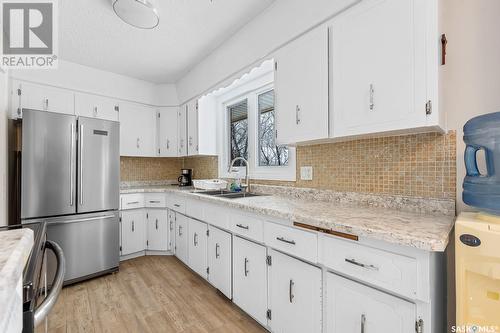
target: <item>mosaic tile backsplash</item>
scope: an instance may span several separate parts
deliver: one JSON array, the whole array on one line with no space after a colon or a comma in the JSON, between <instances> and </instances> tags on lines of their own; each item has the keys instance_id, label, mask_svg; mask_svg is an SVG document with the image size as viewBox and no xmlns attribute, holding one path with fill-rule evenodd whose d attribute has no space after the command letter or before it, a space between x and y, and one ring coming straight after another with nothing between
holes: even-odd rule
<instances>
[{"instance_id":1,"label":"mosaic tile backsplash","mask_svg":"<svg viewBox=\"0 0 500 333\"><path fill-rule=\"evenodd\" d=\"M378 138L361 139L345 142L321 144L297 147L297 181L293 182L253 180L253 183L272 185L294 186L304 188L326 189L341 192L353 192L395 195L430 198L455 199L456 181L456 133L452 131L447 134L430 133ZM194 169L194 178L202 179L209 178L217 178L217 156L203 156L201 157L171 158L139 158L121 157L121 176L123 181L177 179L181 167ZM313 181L303 181L300 178L300 166L313 166Z\"/></svg>"}]
</instances>

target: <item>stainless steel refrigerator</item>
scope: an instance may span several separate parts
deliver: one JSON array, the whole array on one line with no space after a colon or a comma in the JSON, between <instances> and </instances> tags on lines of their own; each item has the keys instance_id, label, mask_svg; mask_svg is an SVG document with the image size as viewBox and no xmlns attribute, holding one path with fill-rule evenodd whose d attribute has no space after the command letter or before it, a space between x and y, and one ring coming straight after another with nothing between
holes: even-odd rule
<instances>
[{"instance_id":1,"label":"stainless steel refrigerator","mask_svg":"<svg viewBox=\"0 0 500 333\"><path fill-rule=\"evenodd\" d=\"M120 170L119 143L119 123L115 122L50 112L24 109L23 113L22 128L21 177L21 219L23 223L41 220L48 222L47 238L56 242L62 247L66 260L65 285L116 270L119 264L119 174ZM49 273L51 270L51 263L56 261L49 258Z\"/></svg>"}]
</instances>

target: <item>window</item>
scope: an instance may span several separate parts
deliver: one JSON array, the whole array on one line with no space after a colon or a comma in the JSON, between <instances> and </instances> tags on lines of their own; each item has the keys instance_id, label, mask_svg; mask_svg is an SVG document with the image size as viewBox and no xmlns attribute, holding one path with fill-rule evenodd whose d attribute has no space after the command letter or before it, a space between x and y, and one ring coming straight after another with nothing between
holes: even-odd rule
<instances>
[{"instance_id":1,"label":"window","mask_svg":"<svg viewBox=\"0 0 500 333\"><path fill-rule=\"evenodd\" d=\"M230 152L231 154L230 161L238 157L242 157L248 161L248 104L247 99L227 107L229 117L230 133ZM243 162L240 160L235 162L234 166L244 166Z\"/></svg>"},{"instance_id":2,"label":"window","mask_svg":"<svg viewBox=\"0 0 500 333\"><path fill-rule=\"evenodd\" d=\"M284 166L288 165L288 147L276 145L275 140L276 136L275 125L274 100L274 90L270 90L258 95L258 136L259 166Z\"/></svg>"}]
</instances>

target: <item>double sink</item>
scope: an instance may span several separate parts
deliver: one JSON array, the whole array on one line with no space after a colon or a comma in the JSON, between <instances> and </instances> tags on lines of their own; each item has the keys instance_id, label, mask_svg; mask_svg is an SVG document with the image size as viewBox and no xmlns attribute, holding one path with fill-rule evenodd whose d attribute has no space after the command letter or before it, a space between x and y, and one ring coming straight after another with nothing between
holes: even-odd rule
<instances>
[{"instance_id":1,"label":"double sink","mask_svg":"<svg viewBox=\"0 0 500 333\"><path fill-rule=\"evenodd\" d=\"M244 198L249 197L261 196L263 195L253 193L243 192L234 192L226 190L215 190L211 191L195 191L194 193L198 194L211 196L230 199Z\"/></svg>"}]
</instances>

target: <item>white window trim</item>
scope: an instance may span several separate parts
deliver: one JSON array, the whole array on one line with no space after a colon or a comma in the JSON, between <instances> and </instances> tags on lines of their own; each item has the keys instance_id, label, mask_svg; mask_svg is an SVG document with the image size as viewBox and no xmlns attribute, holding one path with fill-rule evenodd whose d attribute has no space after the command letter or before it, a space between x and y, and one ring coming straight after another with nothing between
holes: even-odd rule
<instances>
[{"instance_id":1,"label":"white window trim","mask_svg":"<svg viewBox=\"0 0 500 333\"><path fill-rule=\"evenodd\" d=\"M289 147L289 160L287 166L258 166L258 145L257 141L258 131L258 124L257 120L258 112L257 107L259 95L274 88L273 77L274 73L271 72L246 83L239 89L230 90L225 94L219 97L217 103L220 108L218 113L219 117L218 122L222 127L218 140L219 152L219 176L223 178L245 178L245 167L239 167L237 172L228 172L230 154L229 135L229 118L227 112L227 107L246 99L248 104L248 122L249 126L248 130L249 142L249 179L288 181L296 181L296 156L294 147Z\"/></svg>"}]
</instances>

